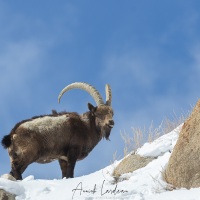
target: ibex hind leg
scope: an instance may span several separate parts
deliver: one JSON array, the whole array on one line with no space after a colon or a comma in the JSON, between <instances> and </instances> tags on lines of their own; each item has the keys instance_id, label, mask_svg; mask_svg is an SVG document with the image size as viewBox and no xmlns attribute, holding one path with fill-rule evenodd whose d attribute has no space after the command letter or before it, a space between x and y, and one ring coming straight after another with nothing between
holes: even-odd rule
<instances>
[{"instance_id":1,"label":"ibex hind leg","mask_svg":"<svg viewBox=\"0 0 200 200\"><path fill-rule=\"evenodd\" d=\"M25 170L27 168L28 164L24 164L26 163L20 161L14 160L13 162L12 160L11 166L11 170L10 174L16 179L18 180L22 180L22 174Z\"/></svg>"}]
</instances>

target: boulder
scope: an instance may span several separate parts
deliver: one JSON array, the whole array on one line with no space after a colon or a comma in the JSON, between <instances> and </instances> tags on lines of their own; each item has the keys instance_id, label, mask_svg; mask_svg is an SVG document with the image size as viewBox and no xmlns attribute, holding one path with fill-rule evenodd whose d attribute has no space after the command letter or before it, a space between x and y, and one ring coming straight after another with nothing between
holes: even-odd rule
<instances>
[{"instance_id":1,"label":"boulder","mask_svg":"<svg viewBox=\"0 0 200 200\"><path fill-rule=\"evenodd\" d=\"M114 170L113 175L115 177L119 177L123 174L135 171L136 170L146 166L149 162L150 162L155 158L149 157L141 157L140 155L136 154L130 154L130 155L123 159L117 166Z\"/></svg>"},{"instance_id":2,"label":"boulder","mask_svg":"<svg viewBox=\"0 0 200 200\"><path fill-rule=\"evenodd\" d=\"M15 200L15 195L9 193L2 189L0 189L0 200Z\"/></svg>"},{"instance_id":3,"label":"boulder","mask_svg":"<svg viewBox=\"0 0 200 200\"><path fill-rule=\"evenodd\" d=\"M189 189L195 187L200 187L200 99L189 117L185 122L183 126L176 144L174 148L167 167L164 174L165 176L166 181L174 186L179 188L183 187Z\"/></svg>"},{"instance_id":4,"label":"boulder","mask_svg":"<svg viewBox=\"0 0 200 200\"><path fill-rule=\"evenodd\" d=\"M15 181L17 180L12 176L13 175L8 174L5 174L0 177L8 180Z\"/></svg>"},{"instance_id":5,"label":"boulder","mask_svg":"<svg viewBox=\"0 0 200 200\"><path fill-rule=\"evenodd\" d=\"M15 200L15 195L8 192L2 189L0 189L0 200ZM8 180L15 181L17 180L12 176L9 174L5 174L0 177Z\"/></svg>"}]
</instances>

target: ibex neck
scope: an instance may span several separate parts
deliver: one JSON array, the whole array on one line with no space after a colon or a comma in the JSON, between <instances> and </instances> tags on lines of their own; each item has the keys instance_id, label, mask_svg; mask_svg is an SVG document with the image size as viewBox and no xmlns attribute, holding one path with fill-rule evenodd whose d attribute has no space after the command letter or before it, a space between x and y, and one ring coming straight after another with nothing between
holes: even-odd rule
<instances>
[{"instance_id":1,"label":"ibex neck","mask_svg":"<svg viewBox=\"0 0 200 200\"><path fill-rule=\"evenodd\" d=\"M95 118L96 117L92 116L92 113L88 111L88 112L82 114L81 117L82 119L87 125L90 129L91 131L92 129L93 135L97 141L97 144L102 138L101 130L97 125L96 127Z\"/></svg>"}]
</instances>

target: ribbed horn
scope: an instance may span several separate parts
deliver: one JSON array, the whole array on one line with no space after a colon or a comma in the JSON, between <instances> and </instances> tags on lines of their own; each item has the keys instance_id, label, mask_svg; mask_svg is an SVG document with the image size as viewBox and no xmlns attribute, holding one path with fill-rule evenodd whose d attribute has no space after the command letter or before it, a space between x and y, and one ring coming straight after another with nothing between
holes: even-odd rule
<instances>
[{"instance_id":1,"label":"ribbed horn","mask_svg":"<svg viewBox=\"0 0 200 200\"><path fill-rule=\"evenodd\" d=\"M106 96L106 105L107 105L111 106L112 96L111 88L109 84L106 84L105 88Z\"/></svg>"},{"instance_id":2,"label":"ribbed horn","mask_svg":"<svg viewBox=\"0 0 200 200\"><path fill-rule=\"evenodd\" d=\"M58 97L58 101L60 104L60 100L63 94L68 91L72 89L80 89L84 90L90 94L93 98L95 101L97 105L98 106L104 104L103 100L100 94L93 86L86 83L80 82L77 82L70 84L65 87L60 93Z\"/></svg>"}]
</instances>

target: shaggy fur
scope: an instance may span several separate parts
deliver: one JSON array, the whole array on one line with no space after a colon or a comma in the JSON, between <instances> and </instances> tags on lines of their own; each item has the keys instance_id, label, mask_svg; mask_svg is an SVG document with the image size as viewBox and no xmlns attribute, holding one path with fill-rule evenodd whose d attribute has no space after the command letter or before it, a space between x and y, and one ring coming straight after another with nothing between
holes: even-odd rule
<instances>
[{"instance_id":1,"label":"shaggy fur","mask_svg":"<svg viewBox=\"0 0 200 200\"><path fill-rule=\"evenodd\" d=\"M103 105L96 107L90 104L88 104L89 111L81 115L73 112L65 112L57 113L54 109L51 115L47 115L37 116L17 123L11 131L9 135L4 136L2 140L2 145L8 149L11 162L11 170L10 174L17 179L22 179L22 174L29 164L34 162L43 163L47 163L58 159L62 173L62 177L74 177L74 169L76 161L84 159L104 136L108 140L112 128L114 124L113 117L113 112L111 106Z\"/></svg>"}]
</instances>

